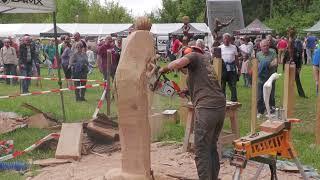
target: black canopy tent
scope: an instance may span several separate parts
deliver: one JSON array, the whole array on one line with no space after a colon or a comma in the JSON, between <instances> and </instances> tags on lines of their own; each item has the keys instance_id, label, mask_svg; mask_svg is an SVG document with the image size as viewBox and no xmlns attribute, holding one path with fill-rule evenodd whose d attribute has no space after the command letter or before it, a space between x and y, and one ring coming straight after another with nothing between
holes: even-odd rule
<instances>
[{"instance_id":1,"label":"black canopy tent","mask_svg":"<svg viewBox=\"0 0 320 180\"><path fill-rule=\"evenodd\" d=\"M53 37L55 36L54 29L53 27L52 29L51 29L48 31L40 33L40 37ZM69 36L72 34L64 30L57 26L57 36L67 35Z\"/></svg>"},{"instance_id":2,"label":"black canopy tent","mask_svg":"<svg viewBox=\"0 0 320 180\"><path fill-rule=\"evenodd\" d=\"M255 19L254 21L249 24L249 25L242 29L234 31L233 33L236 35L257 35L268 34L272 34L272 29L268 27L264 24L258 19Z\"/></svg>"},{"instance_id":3,"label":"black canopy tent","mask_svg":"<svg viewBox=\"0 0 320 180\"><path fill-rule=\"evenodd\" d=\"M187 25L190 27L190 28L188 32L188 34L192 34L194 36L199 35L206 36L209 34L207 33L197 29L193 26L190 24ZM169 34L172 35L184 35L184 31L183 26L181 28Z\"/></svg>"},{"instance_id":4,"label":"black canopy tent","mask_svg":"<svg viewBox=\"0 0 320 180\"><path fill-rule=\"evenodd\" d=\"M58 52L58 47L56 19L56 0L44 0L24 1L0 0L0 14L7 13L54 13L52 14L53 20L53 27L54 25L53 32L55 40L56 50L56 56L58 60L58 75L59 79L58 83L61 90L62 86L61 75L61 64ZM61 101L63 114L63 118L65 121L66 117L65 114L64 101L63 94L64 93L60 92Z\"/></svg>"}]
</instances>

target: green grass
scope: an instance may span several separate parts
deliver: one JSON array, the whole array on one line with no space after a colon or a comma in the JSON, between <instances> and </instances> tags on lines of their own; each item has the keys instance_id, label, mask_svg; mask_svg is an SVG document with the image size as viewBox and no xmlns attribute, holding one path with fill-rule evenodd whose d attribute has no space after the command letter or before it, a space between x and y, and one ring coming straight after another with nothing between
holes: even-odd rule
<instances>
[{"instance_id":1,"label":"green grass","mask_svg":"<svg viewBox=\"0 0 320 180\"><path fill-rule=\"evenodd\" d=\"M304 66L301 76L303 86L306 93L309 98L307 99L296 97L295 113L296 117L302 119L302 123L294 125L293 130L293 142L301 160L305 164L311 165L319 170L320 166L320 148L313 145L315 141L315 135L316 103L315 84L312 77L312 66ZM59 94L49 94L45 95L22 97L18 97L14 99L1 99L0 107L0 111L6 111L15 112L24 116L32 115L33 112L21 107L21 104L26 102L46 112L52 113L54 117L62 119L61 103ZM87 90L86 98L87 102L75 102L74 92L64 92L64 96L66 109L67 122L77 122L90 119L103 90L101 87ZM44 130L24 128L4 135L0 135L0 140L14 139L15 149L21 150L29 146L39 139L50 133ZM239 101L243 104L239 112L240 131L242 136L248 134L250 130L251 89L243 87L242 77L238 83L238 95ZM174 124L167 124L164 129L163 134L159 136L159 140L174 141L183 141L184 129L182 126ZM155 95L153 103L154 111L159 111L165 109L179 109L179 102L178 98L174 98L162 97ZM54 152L50 150L35 150L30 153L24 155L14 160L28 161L30 159L34 160L53 157ZM19 93L19 86L10 86L0 83L0 96L5 95ZM276 90L276 94L277 106L281 106L282 102L283 86L283 76L277 81ZM58 87L57 82L43 81L42 82L42 88L37 88L33 83L30 90L46 90ZM0 179L25 179L23 175L13 172L0 172ZM88 77L90 79L102 79L101 75L96 69L93 74ZM113 102L111 110L113 115L116 115L116 107ZM174 77L170 73L169 78L178 82L179 78ZM46 78L46 70L42 68L42 76ZM104 104L102 112L106 113L106 107ZM224 126L229 127L228 120ZM229 90L227 90L228 94L227 96L230 97ZM262 123L261 119L258 124Z\"/></svg>"}]
</instances>

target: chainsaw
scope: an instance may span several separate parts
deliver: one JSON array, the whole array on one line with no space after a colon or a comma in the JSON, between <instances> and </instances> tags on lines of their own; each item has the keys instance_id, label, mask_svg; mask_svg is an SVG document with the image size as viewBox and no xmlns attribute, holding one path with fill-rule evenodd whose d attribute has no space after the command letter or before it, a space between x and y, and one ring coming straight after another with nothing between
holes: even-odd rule
<instances>
[{"instance_id":1,"label":"chainsaw","mask_svg":"<svg viewBox=\"0 0 320 180\"><path fill-rule=\"evenodd\" d=\"M171 96L179 95L180 92L181 94L181 90L178 84L175 82L166 77L164 74L160 73L159 72L160 68L158 65L153 72L149 79L149 88L151 91L163 96L168 96L173 97Z\"/></svg>"}]
</instances>

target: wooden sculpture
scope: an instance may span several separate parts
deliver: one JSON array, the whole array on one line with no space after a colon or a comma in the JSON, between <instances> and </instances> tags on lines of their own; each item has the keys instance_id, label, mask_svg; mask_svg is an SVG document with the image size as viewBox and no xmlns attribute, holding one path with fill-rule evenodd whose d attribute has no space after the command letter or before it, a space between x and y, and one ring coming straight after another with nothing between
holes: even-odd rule
<instances>
[{"instance_id":1,"label":"wooden sculpture","mask_svg":"<svg viewBox=\"0 0 320 180\"><path fill-rule=\"evenodd\" d=\"M267 112L267 116L270 120L271 118L271 111L269 102L272 89L272 85L274 81L278 79L281 75L282 74L274 73L270 76L270 77L265 83L263 86L263 96L265 105Z\"/></svg>"},{"instance_id":2,"label":"wooden sculpture","mask_svg":"<svg viewBox=\"0 0 320 180\"><path fill-rule=\"evenodd\" d=\"M218 33L225 27L229 26L234 20L233 16L228 22L224 23L223 23L217 18L215 18L213 32L213 36L216 41L218 38Z\"/></svg>"},{"instance_id":3,"label":"wooden sculpture","mask_svg":"<svg viewBox=\"0 0 320 180\"><path fill-rule=\"evenodd\" d=\"M151 141L150 134L150 127L148 118L148 114L150 110L150 105L148 102L147 71L150 60L155 56L154 41L152 34L149 32L151 25L149 18L141 17L135 21L135 31L130 34L127 40L126 46L124 47L116 73L116 88L119 126L122 158L122 164L121 169L110 170L105 177L108 180L151 180L150 146Z\"/></svg>"}]
</instances>

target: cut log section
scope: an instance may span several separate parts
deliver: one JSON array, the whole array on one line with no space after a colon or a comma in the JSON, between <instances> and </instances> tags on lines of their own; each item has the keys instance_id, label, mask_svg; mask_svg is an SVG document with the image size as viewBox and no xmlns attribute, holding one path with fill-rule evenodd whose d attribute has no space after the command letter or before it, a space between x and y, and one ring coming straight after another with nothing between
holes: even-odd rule
<instances>
[{"instance_id":1,"label":"cut log section","mask_svg":"<svg viewBox=\"0 0 320 180\"><path fill-rule=\"evenodd\" d=\"M62 125L62 129L61 131L55 156L55 158L60 159L69 159L80 160L81 156L82 140L83 134L83 130L82 123L65 123Z\"/></svg>"}]
</instances>

